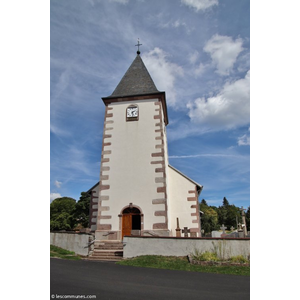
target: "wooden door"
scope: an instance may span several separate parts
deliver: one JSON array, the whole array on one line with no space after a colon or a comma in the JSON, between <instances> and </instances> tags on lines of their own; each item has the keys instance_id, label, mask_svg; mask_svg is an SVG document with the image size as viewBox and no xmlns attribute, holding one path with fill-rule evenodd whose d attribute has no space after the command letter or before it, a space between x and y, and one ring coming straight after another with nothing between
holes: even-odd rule
<instances>
[{"instance_id":1,"label":"wooden door","mask_svg":"<svg viewBox=\"0 0 300 300\"><path fill-rule=\"evenodd\" d=\"M131 235L132 225L132 215L130 214L123 214L122 219L122 240L125 235L129 236Z\"/></svg>"}]
</instances>

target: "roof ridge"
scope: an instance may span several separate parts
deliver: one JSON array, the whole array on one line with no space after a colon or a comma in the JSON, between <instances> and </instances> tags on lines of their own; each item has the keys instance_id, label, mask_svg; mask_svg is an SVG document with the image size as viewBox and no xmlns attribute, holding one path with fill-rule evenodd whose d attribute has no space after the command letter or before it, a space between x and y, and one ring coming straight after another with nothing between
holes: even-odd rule
<instances>
[{"instance_id":1,"label":"roof ridge","mask_svg":"<svg viewBox=\"0 0 300 300\"><path fill-rule=\"evenodd\" d=\"M168 165L169 167L184 177L199 187L201 191L203 188L203 186L193 180L186 175L182 173L182 172L178 170L174 167L169 164Z\"/></svg>"}]
</instances>

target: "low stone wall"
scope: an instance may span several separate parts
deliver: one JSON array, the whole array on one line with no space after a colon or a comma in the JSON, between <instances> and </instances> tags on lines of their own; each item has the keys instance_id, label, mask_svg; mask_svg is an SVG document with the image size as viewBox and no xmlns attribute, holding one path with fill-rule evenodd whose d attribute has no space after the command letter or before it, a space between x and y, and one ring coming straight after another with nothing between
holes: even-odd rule
<instances>
[{"instance_id":1,"label":"low stone wall","mask_svg":"<svg viewBox=\"0 0 300 300\"><path fill-rule=\"evenodd\" d=\"M144 255L180 256L185 256L198 251L198 253L209 251L216 251L220 258L227 259L233 256L242 255L245 257L250 257L250 238L185 238L163 237L124 237L123 241L124 243L124 258L129 258Z\"/></svg>"},{"instance_id":2,"label":"low stone wall","mask_svg":"<svg viewBox=\"0 0 300 300\"><path fill-rule=\"evenodd\" d=\"M88 243L94 239L92 235L90 234L83 233L65 232L51 232L50 235L50 244L53 245L57 246L70 251L74 251L77 254L84 256L88 256L90 250L92 250L87 247Z\"/></svg>"}]
</instances>

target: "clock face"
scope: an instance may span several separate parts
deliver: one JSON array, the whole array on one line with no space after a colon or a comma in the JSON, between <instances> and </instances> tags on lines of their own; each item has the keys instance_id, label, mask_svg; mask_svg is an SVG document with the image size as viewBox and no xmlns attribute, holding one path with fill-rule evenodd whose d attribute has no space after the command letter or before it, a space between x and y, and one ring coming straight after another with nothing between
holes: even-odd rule
<instances>
[{"instance_id":1,"label":"clock face","mask_svg":"<svg viewBox=\"0 0 300 300\"><path fill-rule=\"evenodd\" d=\"M136 107L131 107L127 108L127 117L138 117L138 108Z\"/></svg>"},{"instance_id":2,"label":"clock face","mask_svg":"<svg viewBox=\"0 0 300 300\"><path fill-rule=\"evenodd\" d=\"M137 117L138 115L138 108L136 107L137 108L132 108L132 115L133 117Z\"/></svg>"}]
</instances>

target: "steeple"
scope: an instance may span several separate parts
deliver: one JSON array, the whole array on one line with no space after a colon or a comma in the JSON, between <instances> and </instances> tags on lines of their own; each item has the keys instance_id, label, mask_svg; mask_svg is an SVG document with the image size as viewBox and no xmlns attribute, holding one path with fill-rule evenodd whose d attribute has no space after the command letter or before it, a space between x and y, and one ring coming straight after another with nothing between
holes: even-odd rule
<instances>
[{"instance_id":1,"label":"steeple","mask_svg":"<svg viewBox=\"0 0 300 300\"><path fill-rule=\"evenodd\" d=\"M116 88L110 97L119 97L139 95L159 93L151 77L140 56L138 51L136 57Z\"/></svg>"},{"instance_id":2,"label":"steeple","mask_svg":"<svg viewBox=\"0 0 300 300\"><path fill-rule=\"evenodd\" d=\"M154 99L158 99L162 104L164 116L164 121L166 126L168 123L168 117L166 100L165 96L165 92L159 91L156 87L145 65L140 56L140 52L138 47L137 55L125 74L111 95L107 97L101 97L105 105L108 105L114 102L121 102L141 100ZM138 40L138 44L136 46L141 46Z\"/></svg>"}]
</instances>

